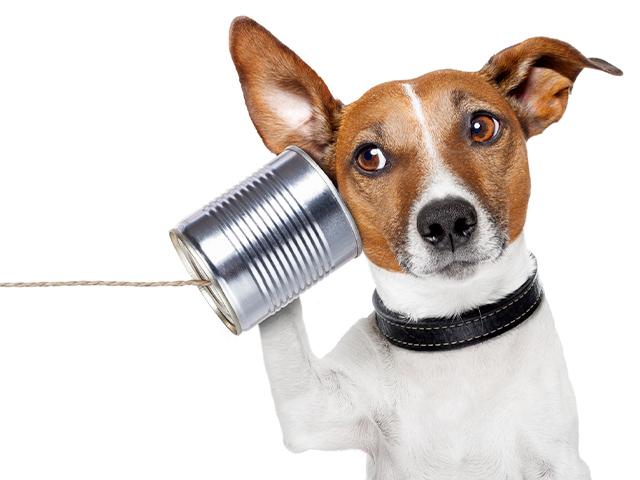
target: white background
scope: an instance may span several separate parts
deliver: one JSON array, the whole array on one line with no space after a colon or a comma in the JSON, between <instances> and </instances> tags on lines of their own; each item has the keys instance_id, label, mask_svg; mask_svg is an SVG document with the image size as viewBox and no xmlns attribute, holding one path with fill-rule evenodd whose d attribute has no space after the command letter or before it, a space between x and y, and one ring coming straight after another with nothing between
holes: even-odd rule
<instances>
[{"instance_id":1,"label":"white background","mask_svg":"<svg viewBox=\"0 0 640 480\"><path fill-rule=\"evenodd\" d=\"M588 56L603 57L626 71L622 79L587 70L578 78L565 118L529 144L533 189L526 232L530 248L537 254L543 279L564 345L581 415L581 451L596 478L631 478L637 474L639 380L638 247L638 30L636 15L616 1L570 6L560 2L483 2L349 3L293 2L288 6L256 1L235 3L174 1L43 2L0 0L0 281L88 278L142 280L187 278L166 234L175 223L272 158L250 123L227 47L228 26L234 15L252 15L301 55L322 76L337 97L350 103L376 82L413 77L438 68L478 69L496 51L531 36L545 35L567 40ZM196 289L85 289L0 291L0 479L45 479L364 478L364 454L354 452L290 454L283 445L263 367L257 329L234 338L218 321ZM369 313L372 284L365 259L360 257L303 296L310 339L318 355L327 351L356 319Z\"/></svg>"}]
</instances>

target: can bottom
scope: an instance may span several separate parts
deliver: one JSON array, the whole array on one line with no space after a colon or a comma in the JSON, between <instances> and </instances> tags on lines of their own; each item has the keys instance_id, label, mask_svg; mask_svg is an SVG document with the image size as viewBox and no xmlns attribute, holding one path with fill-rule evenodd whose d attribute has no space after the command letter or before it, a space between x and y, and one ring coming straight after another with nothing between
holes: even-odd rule
<instances>
[{"instance_id":1,"label":"can bottom","mask_svg":"<svg viewBox=\"0 0 640 480\"><path fill-rule=\"evenodd\" d=\"M177 230L174 229L170 231L170 238L179 256L192 278L199 280L205 280L209 282L209 285L199 287L201 292L216 314L228 329L237 336L241 333L238 320L218 281L214 278L202 254Z\"/></svg>"}]
</instances>

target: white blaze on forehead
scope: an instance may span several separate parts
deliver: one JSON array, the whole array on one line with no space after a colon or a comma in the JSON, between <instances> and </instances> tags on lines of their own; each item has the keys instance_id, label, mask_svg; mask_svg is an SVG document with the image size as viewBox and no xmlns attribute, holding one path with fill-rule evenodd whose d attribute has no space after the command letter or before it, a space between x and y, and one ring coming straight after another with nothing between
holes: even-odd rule
<instances>
[{"instance_id":1,"label":"white blaze on forehead","mask_svg":"<svg viewBox=\"0 0 640 480\"><path fill-rule=\"evenodd\" d=\"M433 162L438 157L438 153L435 144L434 140L428 128L426 119L422 105L419 98L410 84L404 83L402 85L405 93L411 102L413 113L417 120L421 130L422 140L429 158Z\"/></svg>"},{"instance_id":2,"label":"white blaze on forehead","mask_svg":"<svg viewBox=\"0 0 640 480\"><path fill-rule=\"evenodd\" d=\"M419 124L421 132L421 138L426 154L430 172L425 185L425 193L417 201L417 205L423 205L430 200L457 194L462 197L460 182L444 163L436 145L436 143L431 131L428 126L422 102L411 85L407 83L402 84L405 94L410 100L413 114Z\"/></svg>"}]
</instances>

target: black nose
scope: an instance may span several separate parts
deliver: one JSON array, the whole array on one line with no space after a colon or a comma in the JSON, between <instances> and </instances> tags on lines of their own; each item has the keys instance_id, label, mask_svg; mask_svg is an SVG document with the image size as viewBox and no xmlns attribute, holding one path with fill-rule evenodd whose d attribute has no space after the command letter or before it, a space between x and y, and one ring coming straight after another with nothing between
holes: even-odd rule
<instances>
[{"instance_id":1,"label":"black nose","mask_svg":"<svg viewBox=\"0 0 640 480\"><path fill-rule=\"evenodd\" d=\"M449 249L452 251L468 242L476 228L477 220L476 210L470 202L458 197L447 197L443 199L431 201L419 211L417 219L417 228L422 237L429 243L439 250Z\"/></svg>"}]
</instances>

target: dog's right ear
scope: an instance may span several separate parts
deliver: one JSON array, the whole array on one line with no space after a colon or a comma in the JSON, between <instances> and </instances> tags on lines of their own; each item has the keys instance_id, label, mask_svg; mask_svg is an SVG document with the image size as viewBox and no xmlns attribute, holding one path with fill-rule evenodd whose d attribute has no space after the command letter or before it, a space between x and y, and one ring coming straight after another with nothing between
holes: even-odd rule
<instances>
[{"instance_id":1,"label":"dog's right ear","mask_svg":"<svg viewBox=\"0 0 640 480\"><path fill-rule=\"evenodd\" d=\"M237 17L232 23L230 29L230 52L238 73L246 104L251 118L264 143L273 153L278 154L289 145L297 145L311 155L332 179L334 174L333 159L329 155L339 123L339 114L342 104L334 98L321 78L291 50L255 21L247 17Z\"/></svg>"}]
</instances>

